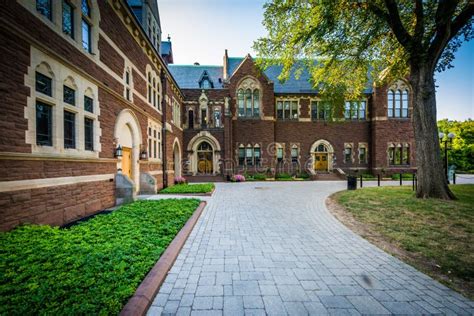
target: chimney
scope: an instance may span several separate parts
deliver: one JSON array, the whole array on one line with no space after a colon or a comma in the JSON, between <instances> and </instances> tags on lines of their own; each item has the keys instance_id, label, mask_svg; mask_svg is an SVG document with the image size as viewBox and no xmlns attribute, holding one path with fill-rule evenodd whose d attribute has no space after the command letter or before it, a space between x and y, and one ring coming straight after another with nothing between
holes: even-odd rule
<instances>
[{"instance_id":1,"label":"chimney","mask_svg":"<svg viewBox=\"0 0 474 316\"><path fill-rule=\"evenodd\" d=\"M228 77L228 53L227 49L225 49L225 53L223 59L223 80L226 81L227 81Z\"/></svg>"}]
</instances>

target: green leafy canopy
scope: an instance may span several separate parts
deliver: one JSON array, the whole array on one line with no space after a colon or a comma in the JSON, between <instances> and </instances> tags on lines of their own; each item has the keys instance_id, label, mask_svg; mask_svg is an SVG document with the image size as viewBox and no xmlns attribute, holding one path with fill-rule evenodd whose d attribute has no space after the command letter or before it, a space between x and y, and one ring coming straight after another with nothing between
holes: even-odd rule
<instances>
[{"instance_id":1,"label":"green leafy canopy","mask_svg":"<svg viewBox=\"0 0 474 316\"><path fill-rule=\"evenodd\" d=\"M371 82L378 85L409 76L411 69L415 63L433 63L433 69L443 70L450 67L456 51L462 42L472 38L472 5L467 1L439 1L387 0L366 1L346 0L274 0L264 5L265 10L263 24L268 31L268 36L255 41L254 47L258 54L258 63L263 69L275 63L284 66L279 78L282 82L290 77L292 71L298 76L305 66L310 73L314 86L318 88L320 94L339 103L344 99L353 99L361 97L362 91ZM442 25L449 18L449 34L443 33Z\"/></svg>"}]
</instances>

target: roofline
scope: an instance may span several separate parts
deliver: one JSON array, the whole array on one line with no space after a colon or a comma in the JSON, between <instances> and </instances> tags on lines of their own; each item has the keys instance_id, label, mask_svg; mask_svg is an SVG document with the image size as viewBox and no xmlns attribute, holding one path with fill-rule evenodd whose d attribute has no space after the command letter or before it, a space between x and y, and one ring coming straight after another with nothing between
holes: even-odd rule
<instances>
[{"instance_id":1,"label":"roofline","mask_svg":"<svg viewBox=\"0 0 474 316\"><path fill-rule=\"evenodd\" d=\"M183 66L190 67L222 67L224 66L214 65L202 65L186 64L173 64L168 66L173 67L181 67L179 66L185 67Z\"/></svg>"},{"instance_id":2,"label":"roofline","mask_svg":"<svg viewBox=\"0 0 474 316\"><path fill-rule=\"evenodd\" d=\"M133 12L130 6L126 0L119 0L123 4L132 20L133 20L138 27L138 28L150 46L165 70L165 71L169 76L170 77L180 93L182 98L184 99L185 98L184 94L180 91L180 88L177 82L169 70L163 58L159 52L151 42L146 33L142 25L138 20L138 19Z\"/></svg>"}]
</instances>

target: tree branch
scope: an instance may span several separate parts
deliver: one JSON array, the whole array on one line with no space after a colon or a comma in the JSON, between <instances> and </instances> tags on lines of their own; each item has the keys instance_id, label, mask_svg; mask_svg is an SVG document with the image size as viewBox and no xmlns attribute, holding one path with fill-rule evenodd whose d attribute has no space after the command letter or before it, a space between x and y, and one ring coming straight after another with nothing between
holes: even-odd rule
<instances>
[{"instance_id":1,"label":"tree branch","mask_svg":"<svg viewBox=\"0 0 474 316\"><path fill-rule=\"evenodd\" d=\"M415 46L421 46L422 44L425 26L424 25L423 1L424 0L416 0L415 7L414 11L416 16L416 21L414 37Z\"/></svg>"},{"instance_id":2,"label":"tree branch","mask_svg":"<svg viewBox=\"0 0 474 316\"><path fill-rule=\"evenodd\" d=\"M428 50L427 56L430 58L431 69L434 69L444 49L451 39L456 36L460 29L470 20L474 13L474 4L470 2L464 8L458 16L454 20L452 20L458 1L448 0L440 1L436 14L436 34Z\"/></svg>"},{"instance_id":3,"label":"tree branch","mask_svg":"<svg viewBox=\"0 0 474 316\"><path fill-rule=\"evenodd\" d=\"M385 5L388 11L389 19L389 24L398 41L400 42L403 47L410 51L411 49L413 39L411 35L407 31L404 26L400 18L399 11L395 0L385 0Z\"/></svg>"}]
</instances>

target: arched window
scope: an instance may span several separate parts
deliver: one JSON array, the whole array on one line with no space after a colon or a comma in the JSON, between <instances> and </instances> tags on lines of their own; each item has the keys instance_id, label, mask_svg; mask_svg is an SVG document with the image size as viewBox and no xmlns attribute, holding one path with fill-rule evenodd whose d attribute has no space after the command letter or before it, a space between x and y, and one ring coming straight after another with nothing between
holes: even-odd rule
<instances>
[{"instance_id":1,"label":"arched window","mask_svg":"<svg viewBox=\"0 0 474 316\"><path fill-rule=\"evenodd\" d=\"M399 80L391 86L387 93L387 116L390 118L409 118L409 91L406 84L403 81Z\"/></svg>"},{"instance_id":2,"label":"arched window","mask_svg":"<svg viewBox=\"0 0 474 316\"><path fill-rule=\"evenodd\" d=\"M247 145L245 156L246 156L246 165L248 166L252 166L254 165L253 152L253 147L251 145Z\"/></svg>"},{"instance_id":3,"label":"arched window","mask_svg":"<svg viewBox=\"0 0 474 316\"><path fill-rule=\"evenodd\" d=\"M296 164L297 162L298 164L299 156L299 151L298 146L294 145L293 145L291 149L291 159L292 163Z\"/></svg>"},{"instance_id":4,"label":"arched window","mask_svg":"<svg viewBox=\"0 0 474 316\"><path fill-rule=\"evenodd\" d=\"M256 144L254 147L254 151L255 163L256 166L260 166L261 164L261 150L260 145Z\"/></svg>"},{"instance_id":5,"label":"arched window","mask_svg":"<svg viewBox=\"0 0 474 316\"><path fill-rule=\"evenodd\" d=\"M91 33L92 27L92 17L91 8L90 4L88 0L82 0L81 4L82 20L81 24L82 34L82 45L84 49L90 53L92 53Z\"/></svg>"},{"instance_id":6,"label":"arched window","mask_svg":"<svg viewBox=\"0 0 474 316\"><path fill-rule=\"evenodd\" d=\"M260 116L260 97L259 84L255 79L251 78L246 78L239 86L237 93L238 117L244 117L249 118L254 117L256 118Z\"/></svg>"},{"instance_id":7,"label":"arched window","mask_svg":"<svg viewBox=\"0 0 474 316\"><path fill-rule=\"evenodd\" d=\"M238 152L238 160L239 166L244 166L245 162L245 149L244 145L241 144L239 147Z\"/></svg>"},{"instance_id":8,"label":"arched window","mask_svg":"<svg viewBox=\"0 0 474 316\"><path fill-rule=\"evenodd\" d=\"M328 151L326 146L324 144L320 144L320 146L319 144L316 151L319 152L326 152Z\"/></svg>"}]
</instances>

